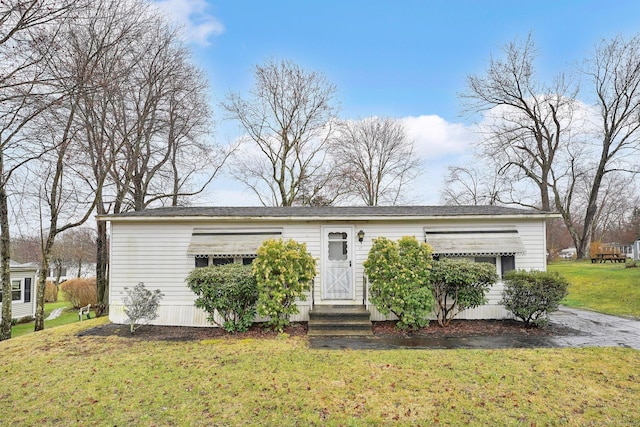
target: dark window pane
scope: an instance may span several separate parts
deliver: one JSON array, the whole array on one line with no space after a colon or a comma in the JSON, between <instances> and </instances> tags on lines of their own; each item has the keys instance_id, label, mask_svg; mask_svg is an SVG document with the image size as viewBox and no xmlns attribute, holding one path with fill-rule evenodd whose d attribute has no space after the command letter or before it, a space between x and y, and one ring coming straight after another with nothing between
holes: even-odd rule
<instances>
[{"instance_id":1,"label":"dark window pane","mask_svg":"<svg viewBox=\"0 0 640 427\"><path fill-rule=\"evenodd\" d=\"M196 257L195 260L195 266L196 268L200 267L204 267L208 266L209 262L209 260L208 256L206 257Z\"/></svg>"},{"instance_id":2,"label":"dark window pane","mask_svg":"<svg viewBox=\"0 0 640 427\"><path fill-rule=\"evenodd\" d=\"M250 265L254 262L252 261L256 258L243 258L242 262L244 266L245 265Z\"/></svg>"},{"instance_id":3,"label":"dark window pane","mask_svg":"<svg viewBox=\"0 0 640 427\"><path fill-rule=\"evenodd\" d=\"M478 263L484 262L485 263L489 263L495 266L496 264L496 258L494 257L475 257L475 262Z\"/></svg>"},{"instance_id":4,"label":"dark window pane","mask_svg":"<svg viewBox=\"0 0 640 427\"><path fill-rule=\"evenodd\" d=\"M213 258L213 265L217 265L215 266L230 264L234 263L234 259L232 258Z\"/></svg>"},{"instance_id":5,"label":"dark window pane","mask_svg":"<svg viewBox=\"0 0 640 427\"><path fill-rule=\"evenodd\" d=\"M512 256L502 256L501 259L502 275L503 277L507 272L515 269L515 256L511 255Z\"/></svg>"}]
</instances>

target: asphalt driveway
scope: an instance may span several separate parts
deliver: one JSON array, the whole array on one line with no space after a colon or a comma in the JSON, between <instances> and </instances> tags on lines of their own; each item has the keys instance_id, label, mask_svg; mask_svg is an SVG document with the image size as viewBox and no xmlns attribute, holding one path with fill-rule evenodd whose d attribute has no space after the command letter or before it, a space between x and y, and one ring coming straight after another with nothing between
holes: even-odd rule
<instances>
[{"instance_id":1,"label":"asphalt driveway","mask_svg":"<svg viewBox=\"0 0 640 427\"><path fill-rule=\"evenodd\" d=\"M626 347L640 350L640 321L602 314L590 311L565 307L561 308L550 315L551 325L559 325L564 333L552 336L495 336L485 337L481 336L467 337L436 338L420 337L310 337L309 341L312 348L323 349L445 349L462 348L488 349L499 348L529 348L544 347L548 348L561 347Z\"/></svg>"}]
</instances>

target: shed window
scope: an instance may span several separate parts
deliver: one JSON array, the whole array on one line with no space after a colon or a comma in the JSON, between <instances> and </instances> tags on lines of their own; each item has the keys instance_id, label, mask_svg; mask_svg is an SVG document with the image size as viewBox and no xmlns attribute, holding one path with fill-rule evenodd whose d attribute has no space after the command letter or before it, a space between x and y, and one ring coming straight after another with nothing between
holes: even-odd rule
<instances>
[{"instance_id":1,"label":"shed window","mask_svg":"<svg viewBox=\"0 0 640 427\"><path fill-rule=\"evenodd\" d=\"M213 258L212 261L212 265L220 266L221 265L231 264L234 263L234 258Z\"/></svg>"},{"instance_id":2,"label":"shed window","mask_svg":"<svg viewBox=\"0 0 640 427\"><path fill-rule=\"evenodd\" d=\"M12 294L11 300L14 301L22 301L22 280L12 280L11 285L11 296ZM2 302L2 287L0 284L0 302ZM29 301L25 301L30 302L30 298Z\"/></svg>"},{"instance_id":3,"label":"shed window","mask_svg":"<svg viewBox=\"0 0 640 427\"><path fill-rule=\"evenodd\" d=\"M513 256L502 256L501 259L501 269L502 277L509 271L515 270L515 257Z\"/></svg>"},{"instance_id":4,"label":"shed window","mask_svg":"<svg viewBox=\"0 0 640 427\"><path fill-rule=\"evenodd\" d=\"M496 264L496 257L491 257L483 256L481 257L475 257L474 261L477 263L489 263L495 266Z\"/></svg>"},{"instance_id":5,"label":"shed window","mask_svg":"<svg viewBox=\"0 0 640 427\"><path fill-rule=\"evenodd\" d=\"M22 299L22 281L20 280L13 280L12 283L12 301L21 301Z\"/></svg>"},{"instance_id":6,"label":"shed window","mask_svg":"<svg viewBox=\"0 0 640 427\"><path fill-rule=\"evenodd\" d=\"M245 265L251 265L256 257L219 257L199 256L195 258L195 267L198 268L202 267L206 267L210 265L223 265L233 263Z\"/></svg>"},{"instance_id":7,"label":"shed window","mask_svg":"<svg viewBox=\"0 0 640 427\"><path fill-rule=\"evenodd\" d=\"M205 267L209 265L209 258L206 254L205 256L199 256L195 257L195 266L196 268Z\"/></svg>"}]
</instances>

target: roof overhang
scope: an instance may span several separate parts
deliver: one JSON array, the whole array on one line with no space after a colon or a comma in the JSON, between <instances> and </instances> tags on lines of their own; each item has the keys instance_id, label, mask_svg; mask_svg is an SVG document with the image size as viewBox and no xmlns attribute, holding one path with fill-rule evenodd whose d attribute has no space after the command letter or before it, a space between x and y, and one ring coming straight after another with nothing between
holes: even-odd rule
<instances>
[{"instance_id":1,"label":"roof overhang","mask_svg":"<svg viewBox=\"0 0 640 427\"><path fill-rule=\"evenodd\" d=\"M300 221L313 222L346 221L371 222L378 221L399 222L429 220L428 221L447 219L467 220L541 220L560 218L560 214L550 213L531 213L533 214L472 215L345 215L311 216L245 216L241 215L223 216L190 215L136 216L122 216L100 215L95 218L99 221L122 222L138 223L143 222L164 222L171 221L194 222L208 222L212 221L221 222L287 222Z\"/></svg>"}]
</instances>

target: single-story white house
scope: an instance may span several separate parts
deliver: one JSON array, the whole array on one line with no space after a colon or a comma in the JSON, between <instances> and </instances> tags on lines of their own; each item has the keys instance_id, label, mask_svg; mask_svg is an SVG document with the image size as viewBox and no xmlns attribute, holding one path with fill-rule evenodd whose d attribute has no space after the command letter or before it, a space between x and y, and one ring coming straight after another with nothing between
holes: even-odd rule
<instances>
[{"instance_id":1,"label":"single-story white house","mask_svg":"<svg viewBox=\"0 0 640 427\"><path fill-rule=\"evenodd\" d=\"M495 264L499 276L512 269L546 270L545 221L558 215L546 212L495 206L395 206L391 207L177 207L152 209L97 217L110 224L109 317L113 323L125 323L123 300L125 289L142 281L149 290L159 289L164 295L154 325L210 326L206 313L194 306L196 295L186 286L185 279L191 270L200 266L228 263L251 263L260 244L267 238L291 239L306 244L308 250L317 260L317 274L306 301L299 303L300 314L290 320L308 321L310 308L315 305L362 305L371 311L371 320L386 319L367 301L368 286L363 267L374 238L382 236L395 240L408 235L431 244L435 257L463 257ZM488 293L489 304L462 313L458 318L477 319L496 319L508 317L507 311L499 303L504 285L497 282Z\"/></svg>"},{"instance_id":2,"label":"single-story white house","mask_svg":"<svg viewBox=\"0 0 640 427\"><path fill-rule=\"evenodd\" d=\"M38 265L35 263L20 263L10 260L10 273L12 293L12 318L17 319L27 316L34 316L36 307L35 296L37 280ZM2 300L2 295L0 291L0 303Z\"/></svg>"}]
</instances>

